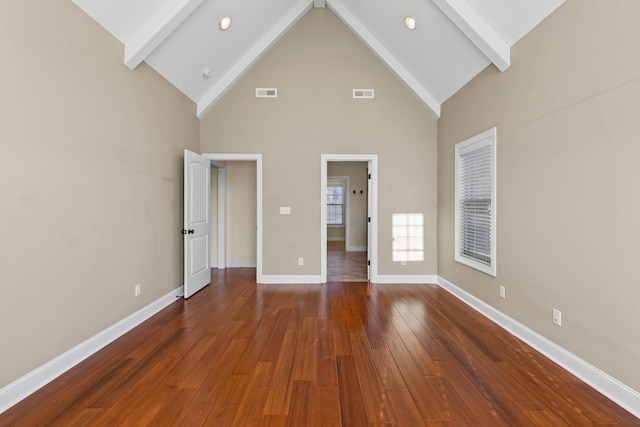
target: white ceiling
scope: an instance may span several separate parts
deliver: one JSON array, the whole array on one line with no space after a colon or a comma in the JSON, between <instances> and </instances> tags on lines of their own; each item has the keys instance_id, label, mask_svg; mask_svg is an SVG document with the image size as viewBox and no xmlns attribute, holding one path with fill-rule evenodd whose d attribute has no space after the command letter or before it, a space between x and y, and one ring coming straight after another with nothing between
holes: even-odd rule
<instances>
[{"instance_id":1,"label":"white ceiling","mask_svg":"<svg viewBox=\"0 0 640 427\"><path fill-rule=\"evenodd\" d=\"M436 116L440 116L440 105L491 63L504 72L510 65L510 47L564 2L562 0L261 0L72 0L125 45L125 64L132 70L144 61L196 103L198 117L202 117L267 49L312 7L328 7L383 61L390 67ZM219 20L225 16L231 16L232 26L224 32L219 29ZM416 30L408 30L404 23L405 16L413 16L417 22ZM210 78L203 75L204 70L211 70Z\"/></svg>"}]
</instances>

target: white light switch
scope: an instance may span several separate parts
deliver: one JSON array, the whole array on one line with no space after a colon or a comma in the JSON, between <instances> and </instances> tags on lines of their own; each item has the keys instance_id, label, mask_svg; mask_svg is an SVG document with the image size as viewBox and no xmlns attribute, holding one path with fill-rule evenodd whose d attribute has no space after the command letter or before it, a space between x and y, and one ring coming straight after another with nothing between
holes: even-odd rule
<instances>
[{"instance_id":1,"label":"white light switch","mask_svg":"<svg viewBox=\"0 0 640 427\"><path fill-rule=\"evenodd\" d=\"M289 207L280 207L280 214L283 215L290 215L291 213L291 208Z\"/></svg>"}]
</instances>

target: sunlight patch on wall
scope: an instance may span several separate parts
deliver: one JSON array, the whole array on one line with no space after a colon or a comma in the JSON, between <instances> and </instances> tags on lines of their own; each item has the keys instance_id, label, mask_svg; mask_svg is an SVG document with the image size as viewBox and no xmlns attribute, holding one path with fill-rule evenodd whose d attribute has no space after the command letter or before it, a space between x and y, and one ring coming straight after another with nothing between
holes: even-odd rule
<instances>
[{"instance_id":1,"label":"sunlight patch on wall","mask_svg":"<svg viewBox=\"0 0 640 427\"><path fill-rule=\"evenodd\" d=\"M400 262L404 263L414 261L424 261L424 215L421 213L399 213L392 215L392 258L394 262Z\"/></svg>"}]
</instances>

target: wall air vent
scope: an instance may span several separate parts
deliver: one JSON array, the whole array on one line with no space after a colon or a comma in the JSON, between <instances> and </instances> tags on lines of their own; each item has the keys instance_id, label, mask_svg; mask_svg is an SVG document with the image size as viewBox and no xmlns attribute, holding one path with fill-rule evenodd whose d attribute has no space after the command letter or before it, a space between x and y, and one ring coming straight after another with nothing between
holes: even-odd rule
<instances>
[{"instance_id":1,"label":"wall air vent","mask_svg":"<svg viewBox=\"0 0 640 427\"><path fill-rule=\"evenodd\" d=\"M276 98L277 96L277 88L256 88L255 93L257 98Z\"/></svg>"},{"instance_id":2,"label":"wall air vent","mask_svg":"<svg viewBox=\"0 0 640 427\"><path fill-rule=\"evenodd\" d=\"M374 90L372 89L353 89L353 98L356 99L373 99L374 97Z\"/></svg>"}]
</instances>

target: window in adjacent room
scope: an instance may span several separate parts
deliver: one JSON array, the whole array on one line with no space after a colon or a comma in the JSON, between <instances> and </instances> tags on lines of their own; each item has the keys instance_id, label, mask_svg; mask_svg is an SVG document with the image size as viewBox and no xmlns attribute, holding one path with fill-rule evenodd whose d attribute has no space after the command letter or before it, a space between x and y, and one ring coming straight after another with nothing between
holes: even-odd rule
<instances>
[{"instance_id":1,"label":"window in adjacent room","mask_svg":"<svg viewBox=\"0 0 640 427\"><path fill-rule=\"evenodd\" d=\"M344 202L345 192L345 180L328 180L326 196L327 216L327 225L337 225L341 226L344 225L345 213L345 206Z\"/></svg>"},{"instance_id":2,"label":"window in adjacent room","mask_svg":"<svg viewBox=\"0 0 640 427\"><path fill-rule=\"evenodd\" d=\"M455 145L455 260L469 266L491 275L496 276L496 127Z\"/></svg>"}]
</instances>

